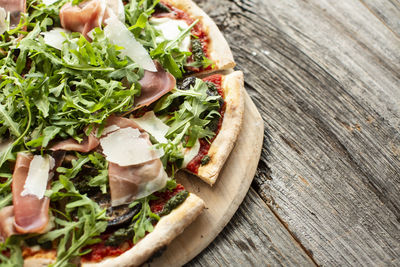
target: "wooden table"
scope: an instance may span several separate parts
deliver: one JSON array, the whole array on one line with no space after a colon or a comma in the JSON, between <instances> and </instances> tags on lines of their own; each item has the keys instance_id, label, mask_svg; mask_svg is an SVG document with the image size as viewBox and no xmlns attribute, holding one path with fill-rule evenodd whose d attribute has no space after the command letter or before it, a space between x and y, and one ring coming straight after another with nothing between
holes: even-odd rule
<instances>
[{"instance_id":1,"label":"wooden table","mask_svg":"<svg viewBox=\"0 0 400 267\"><path fill-rule=\"evenodd\" d=\"M316 265L335 266L344 265L367 266L400 265L400 2L395 0L233 0L205 1L197 0L198 4L215 20L230 44L238 64L237 68L244 71L246 89L257 106L264 120L265 132L262 155L256 176L244 201L231 221L212 244L188 264L188 266L215 266Z\"/></svg>"}]
</instances>

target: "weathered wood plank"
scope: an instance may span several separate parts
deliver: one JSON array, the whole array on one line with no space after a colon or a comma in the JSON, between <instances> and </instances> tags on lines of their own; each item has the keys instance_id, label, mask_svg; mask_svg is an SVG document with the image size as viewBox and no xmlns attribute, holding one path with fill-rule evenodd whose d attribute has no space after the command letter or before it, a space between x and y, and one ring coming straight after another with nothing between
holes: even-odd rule
<instances>
[{"instance_id":1,"label":"weathered wood plank","mask_svg":"<svg viewBox=\"0 0 400 267\"><path fill-rule=\"evenodd\" d=\"M375 0L360 0L372 13L380 19L383 23L400 37L400 2L396 0L377 1Z\"/></svg>"},{"instance_id":2,"label":"weathered wood plank","mask_svg":"<svg viewBox=\"0 0 400 267\"><path fill-rule=\"evenodd\" d=\"M379 264L393 265L400 264L400 129L400 42L394 26L388 27L361 1L323 1L224 0L218 1L197 1L216 21L226 35L238 62L238 68L245 72L247 89L261 112L266 124L264 149L254 187L306 249L310 251L318 264L374 265ZM223 257L236 261L235 254L221 248L219 243L195 260L209 265ZM389 14L387 21L397 21L390 14L391 3L380 1L375 6L381 8L383 14ZM223 233L227 243L233 238L228 227Z\"/></svg>"},{"instance_id":3,"label":"weathered wood plank","mask_svg":"<svg viewBox=\"0 0 400 267\"><path fill-rule=\"evenodd\" d=\"M311 259L306 255L302 249L290 235L284 226L277 219L252 188L247 195L240 208L221 234L215 239L213 243L196 258L187 265L189 266L267 266L265 265L282 266L294 265L299 266L315 266ZM204 258L212 258L213 261L204 261Z\"/></svg>"}]
</instances>

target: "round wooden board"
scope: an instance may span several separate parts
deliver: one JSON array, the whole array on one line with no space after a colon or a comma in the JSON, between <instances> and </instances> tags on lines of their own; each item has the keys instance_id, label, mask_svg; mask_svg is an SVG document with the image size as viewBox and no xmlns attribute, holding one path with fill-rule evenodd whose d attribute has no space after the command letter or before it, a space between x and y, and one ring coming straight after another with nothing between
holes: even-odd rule
<instances>
[{"instance_id":1,"label":"round wooden board","mask_svg":"<svg viewBox=\"0 0 400 267\"><path fill-rule=\"evenodd\" d=\"M180 266L186 263L192 259L210 244L217 236L230 220L243 200L250 186L256 171L262 146L263 138L263 121L254 104L245 91L245 108L243 124L236 144L217 180L213 187L211 187L200 179L185 172L180 172L177 178L178 182L182 183L189 192L193 192L205 201L206 208L202 214L179 236L171 243L161 257L154 259L149 266Z\"/></svg>"}]
</instances>

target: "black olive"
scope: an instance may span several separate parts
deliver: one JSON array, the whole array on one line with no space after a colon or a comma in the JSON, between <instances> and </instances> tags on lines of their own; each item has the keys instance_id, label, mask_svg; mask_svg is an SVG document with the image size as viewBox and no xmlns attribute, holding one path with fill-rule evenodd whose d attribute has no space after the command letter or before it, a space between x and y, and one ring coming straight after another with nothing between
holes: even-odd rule
<instances>
[{"instance_id":1,"label":"black olive","mask_svg":"<svg viewBox=\"0 0 400 267\"><path fill-rule=\"evenodd\" d=\"M108 221L108 227L112 227L130 222L133 217L140 211L141 207L140 205L136 205L135 207L131 208L130 209L128 205L120 205L122 206L113 207L109 207L107 210L107 216L112 218L112 219Z\"/></svg>"},{"instance_id":2,"label":"black olive","mask_svg":"<svg viewBox=\"0 0 400 267\"><path fill-rule=\"evenodd\" d=\"M160 3L157 3L155 7L157 12L161 12L170 13L171 11L167 6L159 2Z\"/></svg>"},{"instance_id":3,"label":"black olive","mask_svg":"<svg viewBox=\"0 0 400 267\"><path fill-rule=\"evenodd\" d=\"M207 125L207 126L212 132L216 132L218 129L219 119L221 118L217 117L214 117Z\"/></svg>"},{"instance_id":4,"label":"black olive","mask_svg":"<svg viewBox=\"0 0 400 267\"><path fill-rule=\"evenodd\" d=\"M191 86L194 86L196 82L196 78L191 76L192 77L187 77L181 82L177 85L177 88L181 90L189 90Z\"/></svg>"}]
</instances>

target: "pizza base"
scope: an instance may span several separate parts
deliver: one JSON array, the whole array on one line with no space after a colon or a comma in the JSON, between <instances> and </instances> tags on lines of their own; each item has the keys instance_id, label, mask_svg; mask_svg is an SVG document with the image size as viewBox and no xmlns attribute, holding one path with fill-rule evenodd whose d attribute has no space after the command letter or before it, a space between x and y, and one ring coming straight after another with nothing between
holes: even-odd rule
<instances>
[{"instance_id":1,"label":"pizza base","mask_svg":"<svg viewBox=\"0 0 400 267\"><path fill-rule=\"evenodd\" d=\"M240 71L235 71L223 77L222 84L222 88L224 92L225 110L222 124L219 133L212 143L208 152L208 156L210 157L210 161L205 165L199 167L198 173L194 174L210 185L212 186L216 181L221 170L232 150L236 141L242 125L244 110L244 101L243 92L244 88L243 73Z\"/></svg>"},{"instance_id":2,"label":"pizza base","mask_svg":"<svg viewBox=\"0 0 400 267\"><path fill-rule=\"evenodd\" d=\"M190 193L186 200L169 214L161 218L154 228L153 232L149 233L134 246L130 249L117 257L111 257L103 259L103 261L94 263L88 262L83 262L80 266L87 267L97 267L116 266L120 267L125 266L138 266L142 264L152 255L157 251L165 247L175 238L182 233L184 229L194 221L204 209L205 205L202 199L191 193ZM47 266L55 261L56 255L54 250L53 252L40 253L28 258L24 259L24 267L38 267Z\"/></svg>"},{"instance_id":3,"label":"pizza base","mask_svg":"<svg viewBox=\"0 0 400 267\"><path fill-rule=\"evenodd\" d=\"M234 61L232 53L228 44L224 37L213 20L201 9L191 0L163 0L163 2L168 3L177 8L187 13L194 19L199 19L203 27L204 32L208 35L209 39L208 51L209 57L214 62L215 66L213 69L202 72L200 73L203 74L213 72L219 70L225 70L233 68L236 65Z\"/></svg>"}]
</instances>

